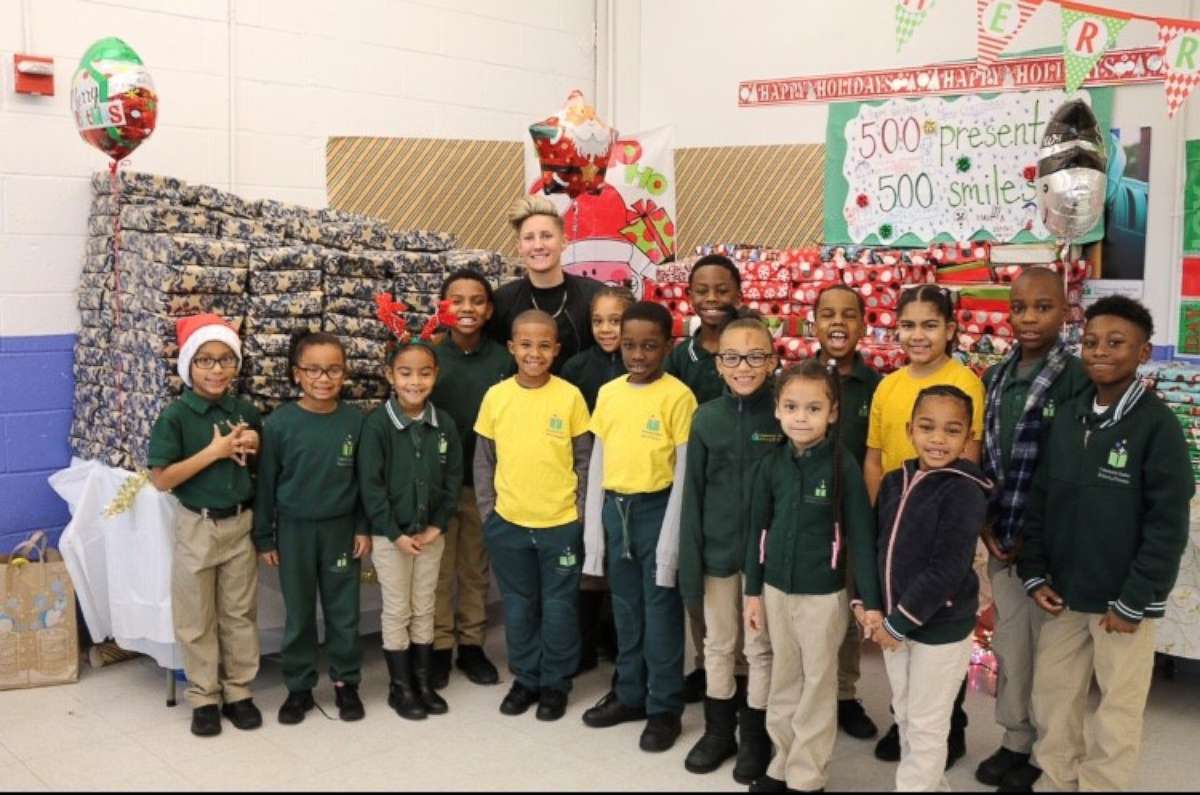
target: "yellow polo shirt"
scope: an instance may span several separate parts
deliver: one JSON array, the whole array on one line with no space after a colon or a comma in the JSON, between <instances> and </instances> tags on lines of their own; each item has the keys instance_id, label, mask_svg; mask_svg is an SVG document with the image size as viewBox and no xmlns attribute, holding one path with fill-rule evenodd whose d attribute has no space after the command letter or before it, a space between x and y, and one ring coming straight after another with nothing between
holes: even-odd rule
<instances>
[{"instance_id":1,"label":"yellow polo shirt","mask_svg":"<svg viewBox=\"0 0 1200 795\"><path fill-rule=\"evenodd\" d=\"M649 385L630 384L628 376L619 377L601 387L589 428L604 445L603 483L604 489L628 494L657 492L672 485L676 460L676 447L688 441L693 416L697 408L696 398L685 384L670 374L665 374Z\"/></svg>"},{"instance_id":2,"label":"yellow polo shirt","mask_svg":"<svg viewBox=\"0 0 1200 795\"><path fill-rule=\"evenodd\" d=\"M506 521L528 528L554 527L579 520L576 501L578 483L574 468L572 440L588 431L589 418L584 398L576 387L553 375L546 384L536 389L521 387L513 376L490 387L484 396L474 428L474 432L495 442L497 461L495 478L496 510Z\"/></svg>"},{"instance_id":3,"label":"yellow polo shirt","mask_svg":"<svg viewBox=\"0 0 1200 795\"><path fill-rule=\"evenodd\" d=\"M913 378L907 366L888 375L878 384L871 405L867 447L881 449L883 474L900 468L905 460L915 458L917 454L909 439L906 427L910 420L917 396L922 389L941 384L956 386L972 398L973 414L971 426L971 440L982 440L985 403L985 389L981 381L971 370L954 359L951 359L936 372L922 379Z\"/></svg>"}]
</instances>

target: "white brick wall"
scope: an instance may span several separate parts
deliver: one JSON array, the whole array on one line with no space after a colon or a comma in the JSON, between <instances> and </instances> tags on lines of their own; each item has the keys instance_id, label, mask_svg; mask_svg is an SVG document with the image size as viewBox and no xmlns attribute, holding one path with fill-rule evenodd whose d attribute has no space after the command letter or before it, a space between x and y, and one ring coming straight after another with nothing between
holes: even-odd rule
<instances>
[{"instance_id":1,"label":"white brick wall","mask_svg":"<svg viewBox=\"0 0 1200 795\"><path fill-rule=\"evenodd\" d=\"M269 197L316 206L326 204L324 166L326 138L333 134L522 139L530 121L557 108L571 87L594 91L594 0L299 0L0 0L0 139L9 143L0 149L0 337L68 333L77 327L72 291L78 277L88 199L87 176L108 161L79 138L69 113L69 83L84 49L101 35L119 35L138 51L150 69L162 101L158 130L129 160L131 167L232 188L250 198ZM24 97L13 94L12 53L21 51L55 57L56 97ZM23 41L27 21L31 41Z\"/></svg>"}]
</instances>

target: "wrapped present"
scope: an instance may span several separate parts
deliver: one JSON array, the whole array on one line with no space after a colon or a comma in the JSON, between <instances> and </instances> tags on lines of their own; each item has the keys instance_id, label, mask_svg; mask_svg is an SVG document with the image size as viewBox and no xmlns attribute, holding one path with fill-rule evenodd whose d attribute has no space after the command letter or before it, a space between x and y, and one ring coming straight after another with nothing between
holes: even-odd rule
<instances>
[{"instance_id":1,"label":"wrapped present","mask_svg":"<svg viewBox=\"0 0 1200 795\"><path fill-rule=\"evenodd\" d=\"M247 303L247 312L253 316L264 316L287 317L321 315L324 301L324 294L320 289L300 292L270 293L249 296Z\"/></svg>"},{"instance_id":2,"label":"wrapped present","mask_svg":"<svg viewBox=\"0 0 1200 795\"><path fill-rule=\"evenodd\" d=\"M139 230L149 232L190 233L219 236L219 227L217 221L210 213L202 209L179 206L154 204L122 206L120 213L121 230Z\"/></svg>"},{"instance_id":3,"label":"wrapped present","mask_svg":"<svg viewBox=\"0 0 1200 795\"><path fill-rule=\"evenodd\" d=\"M1009 311L987 311L981 310L959 309L956 313L956 320L960 327L973 333L986 334L993 333L990 329L1009 323Z\"/></svg>"},{"instance_id":4,"label":"wrapped present","mask_svg":"<svg viewBox=\"0 0 1200 795\"><path fill-rule=\"evenodd\" d=\"M391 387L385 380L366 377L361 377L356 379L347 381L342 390L342 396L347 399L361 400L374 399L379 400L387 398L391 392Z\"/></svg>"},{"instance_id":5,"label":"wrapped present","mask_svg":"<svg viewBox=\"0 0 1200 795\"><path fill-rule=\"evenodd\" d=\"M243 366L243 373L248 376L260 376L277 379L289 379L291 375L291 365L287 356L252 356L245 359Z\"/></svg>"},{"instance_id":6,"label":"wrapped present","mask_svg":"<svg viewBox=\"0 0 1200 795\"><path fill-rule=\"evenodd\" d=\"M821 293L830 286L839 283L835 281L833 282L811 282L799 284L790 293L790 300L795 304L802 304L808 306L813 306L817 303ZM771 313L774 314L790 314L788 313Z\"/></svg>"},{"instance_id":7,"label":"wrapped present","mask_svg":"<svg viewBox=\"0 0 1200 795\"><path fill-rule=\"evenodd\" d=\"M365 399L361 400L351 399L343 399L342 403L361 412L361 413L367 416L382 405L382 400L376 399Z\"/></svg>"},{"instance_id":8,"label":"wrapped present","mask_svg":"<svg viewBox=\"0 0 1200 795\"><path fill-rule=\"evenodd\" d=\"M441 287L447 276L446 274L438 273L410 272L403 272L396 275L393 280L394 290L401 292L415 292L431 294L440 294Z\"/></svg>"},{"instance_id":9,"label":"wrapped present","mask_svg":"<svg viewBox=\"0 0 1200 795\"><path fill-rule=\"evenodd\" d=\"M857 287L874 284L883 286L890 285L900 285L908 282L911 268L902 265L878 266L851 265L842 271L842 281L852 287Z\"/></svg>"},{"instance_id":10,"label":"wrapped present","mask_svg":"<svg viewBox=\"0 0 1200 795\"><path fill-rule=\"evenodd\" d=\"M688 287L687 283L668 283L659 281L656 286L656 292L658 300L671 301L681 300L687 298L687 291Z\"/></svg>"},{"instance_id":11,"label":"wrapped present","mask_svg":"<svg viewBox=\"0 0 1200 795\"><path fill-rule=\"evenodd\" d=\"M346 362L347 373L352 377L360 379L366 377L377 379L385 379L384 372L385 366L383 357L348 357Z\"/></svg>"},{"instance_id":12,"label":"wrapped present","mask_svg":"<svg viewBox=\"0 0 1200 795\"><path fill-rule=\"evenodd\" d=\"M326 312L323 318L323 330L335 334L356 337L364 337L384 341L394 338L393 334L387 326L373 317L359 317Z\"/></svg>"},{"instance_id":13,"label":"wrapped present","mask_svg":"<svg viewBox=\"0 0 1200 795\"><path fill-rule=\"evenodd\" d=\"M788 299L791 291L790 282L773 282L769 281L763 282L742 282L742 295L744 300L764 300L771 301Z\"/></svg>"},{"instance_id":14,"label":"wrapped present","mask_svg":"<svg viewBox=\"0 0 1200 795\"><path fill-rule=\"evenodd\" d=\"M291 245L251 249L249 257L249 266L251 270L309 270L321 268L324 262L321 249L313 246Z\"/></svg>"},{"instance_id":15,"label":"wrapped present","mask_svg":"<svg viewBox=\"0 0 1200 795\"><path fill-rule=\"evenodd\" d=\"M438 253L411 251L398 251L393 254L393 274L408 272L437 273L445 274L457 268L450 264L449 255L455 252ZM503 258L496 253L496 273L503 264ZM462 267L472 267L468 265Z\"/></svg>"},{"instance_id":16,"label":"wrapped present","mask_svg":"<svg viewBox=\"0 0 1200 795\"><path fill-rule=\"evenodd\" d=\"M76 305L78 309L83 310L100 311L104 309L108 306L111 300L110 296L112 291L104 288L88 287L82 287L76 291Z\"/></svg>"},{"instance_id":17,"label":"wrapped present","mask_svg":"<svg viewBox=\"0 0 1200 795\"><path fill-rule=\"evenodd\" d=\"M659 264L656 270L656 277L658 281L665 283L682 283L686 284L690 276L690 265L679 262Z\"/></svg>"},{"instance_id":18,"label":"wrapped present","mask_svg":"<svg viewBox=\"0 0 1200 795\"><path fill-rule=\"evenodd\" d=\"M789 301L747 301L746 307L763 315L786 315L793 314L794 310L793 304Z\"/></svg>"},{"instance_id":19,"label":"wrapped present","mask_svg":"<svg viewBox=\"0 0 1200 795\"><path fill-rule=\"evenodd\" d=\"M890 343L882 344L868 343L860 346L860 352L867 365L881 373L888 373L896 370L903 366L907 360L906 354L898 344Z\"/></svg>"},{"instance_id":20,"label":"wrapped present","mask_svg":"<svg viewBox=\"0 0 1200 795\"><path fill-rule=\"evenodd\" d=\"M632 220L619 230L622 236L644 254L655 265L673 258L675 251L675 226L666 209L657 205L652 199L640 199L631 204Z\"/></svg>"},{"instance_id":21,"label":"wrapped present","mask_svg":"<svg viewBox=\"0 0 1200 795\"><path fill-rule=\"evenodd\" d=\"M246 317L243 331L248 334L292 334L302 330L313 332L322 330L321 318L317 316L286 317L267 317L250 315Z\"/></svg>"},{"instance_id":22,"label":"wrapped present","mask_svg":"<svg viewBox=\"0 0 1200 795\"><path fill-rule=\"evenodd\" d=\"M264 397L282 399L292 399L300 396L300 390L297 384L286 378L273 378L265 376L248 376L241 379L241 390L250 394Z\"/></svg>"},{"instance_id":23,"label":"wrapped present","mask_svg":"<svg viewBox=\"0 0 1200 795\"><path fill-rule=\"evenodd\" d=\"M898 305L900 291L898 287L885 283L878 282L862 284L857 290L862 297L864 304L868 309L895 309Z\"/></svg>"},{"instance_id":24,"label":"wrapped present","mask_svg":"<svg viewBox=\"0 0 1200 795\"><path fill-rule=\"evenodd\" d=\"M89 215L103 215L112 216L117 215L123 206L157 204L163 203L164 198L140 194L126 194L114 195L110 193L105 195L95 195L89 209ZM172 203L178 204L182 202L177 201Z\"/></svg>"},{"instance_id":25,"label":"wrapped present","mask_svg":"<svg viewBox=\"0 0 1200 795\"><path fill-rule=\"evenodd\" d=\"M219 222L219 236L226 239L236 239L256 247L280 246L285 242L284 223L273 219L243 218L218 212L213 214Z\"/></svg>"},{"instance_id":26,"label":"wrapped present","mask_svg":"<svg viewBox=\"0 0 1200 795\"><path fill-rule=\"evenodd\" d=\"M688 300L663 300L659 302L673 314L684 315L690 315L695 314L692 306Z\"/></svg>"},{"instance_id":27,"label":"wrapped present","mask_svg":"<svg viewBox=\"0 0 1200 795\"><path fill-rule=\"evenodd\" d=\"M819 343L814 339L799 337L781 337L775 340L775 351L780 358L785 361L797 361L809 358L819 352Z\"/></svg>"},{"instance_id":28,"label":"wrapped present","mask_svg":"<svg viewBox=\"0 0 1200 795\"><path fill-rule=\"evenodd\" d=\"M426 292L405 291L396 293L396 300L400 301L406 305L410 311L432 314L437 312L440 295L436 292Z\"/></svg>"},{"instance_id":29,"label":"wrapped present","mask_svg":"<svg viewBox=\"0 0 1200 795\"><path fill-rule=\"evenodd\" d=\"M203 208L216 211L243 218L252 218L256 217L253 204L234 194L207 185L188 185L183 190L183 203L189 205L194 204Z\"/></svg>"},{"instance_id":30,"label":"wrapped present","mask_svg":"<svg viewBox=\"0 0 1200 795\"><path fill-rule=\"evenodd\" d=\"M146 261L132 255L122 257L122 270L143 286L166 293L206 293L241 294L245 292L249 271L246 269L184 265L175 265Z\"/></svg>"},{"instance_id":31,"label":"wrapped present","mask_svg":"<svg viewBox=\"0 0 1200 795\"><path fill-rule=\"evenodd\" d=\"M800 283L830 283L838 281L841 277L839 268L831 264L815 264L805 261L795 264L791 269L791 277L793 282Z\"/></svg>"},{"instance_id":32,"label":"wrapped present","mask_svg":"<svg viewBox=\"0 0 1200 795\"><path fill-rule=\"evenodd\" d=\"M762 261L740 262L736 263L744 283L749 282L767 283L772 282L788 284L792 281L792 270L787 262L773 260L766 260Z\"/></svg>"},{"instance_id":33,"label":"wrapped present","mask_svg":"<svg viewBox=\"0 0 1200 795\"><path fill-rule=\"evenodd\" d=\"M369 359L382 363L386 357L387 349L387 341L361 337L341 337L342 342L348 358L363 359Z\"/></svg>"},{"instance_id":34,"label":"wrapped present","mask_svg":"<svg viewBox=\"0 0 1200 795\"><path fill-rule=\"evenodd\" d=\"M803 316L793 315L770 315L762 317L764 322L774 338L789 337L803 337L812 336L809 322Z\"/></svg>"},{"instance_id":35,"label":"wrapped present","mask_svg":"<svg viewBox=\"0 0 1200 795\"><path fill-rule=\"evenodd\" d=\"M951 290L955 293L957 308L964 310L994 311L1008 312L1010 308L1010 300L1011 290L1009 285L998 285L994 286L966 286Z\"/></svg>"},{"instance_id":36,"label":"wrapped present","mask_svg":"<svg viewBox=\"0 0 1200 795\"><path fill-rule=\"evenodd\" d=\"M245 268L250 266L250 246L239 240L216 239L196 234L155 233L131 230L121 232L121 251L137 255L141 260L178 266L191 266Z\"/></svg>"},{"instance_id":37,"label":"wrapped present","mask_svg":"<svg viewBox=\"0 0 1200 795\"><path fill-rule=\"evenodd\" d=\"M139 194L157 197L177 203L181 198L186 183L176 178L143 172L121 169L114 174L108 171L94 172L91 179L92 191L98 195L111 194L114 189L123 194Z\"/></svg>"},{"instance_id":38,"label":"wrapped present","mask_svg":"<svg viewBox=\"0 0 1200 795\"><path fill-rule=\"evenodd\" d=\"M390 292L392 288L390 281L374 279L326 276L324 283L324 290L327 298L351 298L362 301L373 302L376 295L382 292Z\"/></svg>"},{"instance_id":39,"label":"wrapped present","mask_svg":"<svg viewBox=\"0 0 1200 795\"><path fill-rule=\"evenodd\" d=\"M354 298L345 298L341 297L331 298L326 297L325 312L361 317L376 318L377 306L374 300L362 300Z\"/></svg>"},{"instance_id":40,"label":"wrapped present","mask_svg":"<svg viewBox=\"0 0 1200 795\"><path fill-rule=\"evenodd\" d=\"M133 353L151 357L165 357L174 358L178 357L179 350L174 332L167 336L155 335L134 329L116 331L112 338L112 346L121 351Z\"/></svg>"},{"instance_id":41,"label":"wrapped present","mask_svg":"<svg viewBox=\"0 0 1200 795\"><path fill-rule=\"evenodd\" d=\"M986 263L974 262L968 262L959 264L943 266L939 266L936 271L937 282L948 282L961 284L968 283L990 283L994 282L992 270Z\"/></svg>"},{"instance_id":42,"label":"wrapped present","mask_svg":"<svg viewBox=\"0 0 1200 795\"><path fill-rule=\"evenodd\" d=\"M245 356L288 356L290 349L292 337L288 334L266 334L254 333L245 336L243 342L243 352Z\"/></svg>"},{"instance_id":43,"label":"wrapped present","mask_svg":"<svg viewBox=\"0 0 1200 795\"><path fill-rule=\"evenodd\" d=\"M199 293L183 294L165 293L142 286L136 286L128 292L123 293L121 298L123 310L138 311L173 317L181 317L210 312L225 316L243 315L247 309L245 295Z\"/></svg>"},{"instance_id":44,"label":"wrapped present","mask_svg":"<svg viewBox=\"0 0 1200 795\"><path fill-rule=\"evenodd\" d=\"M898 319L895 310L879 308L881 309L868 309L865 318L868 326L882 328L891 329L896 327Z\"/></svg>"},{"instance_id":45,"label":"wrapped present","mask_svg":"<svg viewBox=\"0 0 1200 795\"><path fill-rule=\"evenodd\" d=\"M457 238L452 234L426 230L410 230L393 233L393 248L399 251L440 253L457 247Z\"/></svg>"},{"instance_id":46,"label":"wrapped present","mask_svg":"<svg viewBox=\"0 0 1200 795\"><path fill-rule=\"evenodd\" d=\"M395 255L389 253L358 250L347 252L340 252L334 249L322 249L322 268L327 275L355 278L366 278L382 280L388 279L396 268Z\"/></svg>"},{"instance_id":47,"label":"wrapped present","mask_svg":"<svg viewBox=\"0 0 1200 795\"><path fill-rule=\"evenodd\" d=\"M108 366L110 359L110 355L107 349L93 347L80 345L76 345L74 349L74 362L90 366Z\"/></svg>"},{"instance_id":48,"label":"wrapped present","mask_svg":"<svg viewBox=\"0 0 1200 795\"><path fill-rule=\"evenodd\" d=\"M324 274L322 270L286 270L282 271L255 271L250 274L248 285L249 292L253 294L290 293L320 290Z\"/></svg>"}]
</instances>

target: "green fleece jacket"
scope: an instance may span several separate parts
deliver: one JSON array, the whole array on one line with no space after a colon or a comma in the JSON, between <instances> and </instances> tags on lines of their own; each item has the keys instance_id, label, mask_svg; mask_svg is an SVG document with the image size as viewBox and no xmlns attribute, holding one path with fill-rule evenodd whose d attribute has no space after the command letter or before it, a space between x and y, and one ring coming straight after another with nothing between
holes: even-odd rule
<instances>
[{"instance_id":1,"label":"green fleece jacket","mask_svg":"<svg viewBox=\"0 0 1200 795\"><path fill-rule=\"evenodd\" d=\"M766 385L749 397L737 397L728 391L720 398L703 404L694 416L687 451L686 475L684 481L678 582L681 596L686 602L699 603L703 598L705 576L728 577L743 569L747 538L750 533L750 511L756 463L781 444L784 438L774 414L774 403L770 385Z\"/></svg>"}]
</instances>

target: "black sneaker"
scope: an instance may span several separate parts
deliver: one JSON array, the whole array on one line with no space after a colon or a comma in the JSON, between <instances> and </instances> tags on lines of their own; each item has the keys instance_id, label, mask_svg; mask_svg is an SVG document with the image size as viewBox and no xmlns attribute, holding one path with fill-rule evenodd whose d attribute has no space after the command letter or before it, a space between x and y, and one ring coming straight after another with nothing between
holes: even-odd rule
<instances>
[{"instance_id":1,"label":"black sneaker","mask_svg":"<svg viewBox=\"0 0 1200 795\"><path fill-rule=\"evenodd\" d=\"M1017 767L1028 763L1031 754L1014 752L1006 748L1002 747L979 764L975 772L975 778L982 784L993 787L998 787L1005 774Z\"/></svg>"},{"instance_id":2,"label":"black sneaker","mask_svg":"<svg viewBox=\"0 0 1200 795\"><path fill-rule=\"evenodd\" d=\"M965 755L965 729L957 727L952 727L948 736L947 747L947 757L945 770L949 770L959 759Z\"/></svg>"},{"instance_id":3,"label":"black sneaker","mask_svg":"<svg viewBox=\"0 0 1200 795\"><path fill-rule=\"evenodd\" d=\"M900 752L899 729L897 724L893 723L889 730L877 743L874 749L874 754L877 759L887 762L898 762L900 758Z\"/></svg>"},{"instance_id":4,"label":"black sneaker","mask_svg":"<svg viewBox=\"0 0 1200 795\"><path fill-rule=\"evenodd\" d=\"M335 687L335 700L340 720L349 722L361 720L365 717L365 709L358 692L358 685L351 683L342 683Z\"/></svg>"},{"instance_id":5,"label":"black sneaker","mask_svg":"<svg viewBox=\"0 0 1200 795\"><path fill-rule=\"evenodd\" d=\"M493 685L499 683L499 676L498 671L485 654L481 646L459 644L456 666L465 673L470 681L479 685Z\"/></svg>"},{"instance_id":6,"label":"black sneaker","mask_svg":"<svg viewBox=\"0 0 1200 795\"><path fill-rule=\"evenodd\" d=\"M221 714L230 720L238 730L250 730L258 728L262 725L262 715L251 699L247 698L239 701L224 704L221 709Z\"/></svg>"},{"instance_id":7,"label":"black sneaker","mask_svg":"<svg viewBox=\"0 0 1200 795\"><path fill-rule=\"evenodd\" d=\"M536 714L537 719L543 721L555 721L561 719L565 713L567 702L567 693L553 688L542 688L539 697L539 704Z\"/></svg>"},{"instance_id":8,"label":"black sneaker","mask_svg":"<svg viewBox=\"0 0 1200 795\"><path fill-rule=\"evenodd\" d=\"M315 705L311 690L290 692L278 712L278 723L286 725L295 725L303 721L307 712L313 709Z\"/></svg>"},{"instance_id":9,"label":"black sneaker","mask_svg":"<svg viewBox=\"0 0 1200 795\"><path fill-rule=\"evenodd\" d=\"M524 686L519 682L514 682L509 692L503 700L500 706L500 712L505 715L516 716L525 713L528 709L539 701L539 693Z\"/></svg>"},{"instance_id":10,"label":"black sneaker","mask_svg":"<svg viewBox=\"0 0 1200 795\"><path fill-rule=\"evenodd\" d=\"M681 734L681 721L680 716L672 713L658 713L648 716L647 722L639 740L639 747L645 752L662 752L670 749Z\"/></svg>"},{"instance_id":11,"label":"black sneaker","mask_svg":"<svg viewBox=\"0 0 1200 795\"><path fill-rule=\"evenodd\" d=\"M622 704L617 697L615 691L610 691L595 705L584 713L582 718L585 725L594 728L605 728L628 722L646 720L646 715L644 707L629 707Z\"/></svg>"},{"instance_id":12,"label":"black sneaker","mask_svg":"<svg viewBox=\"0 0 1200 795\"><path fill-rule=\"evenodd\" d=\"M786 782L773 778L768 775L764 775L751 783L749 787L749 792L756 793L779 793L787 791L787 787Z\"/></svg>"},{"instance_id":13,"label":"black sneaker","mask_svg":"<svg viewBox=\"0 0 1200 795\"><path fill-rule=\"evenodd\" d=\"M452 663L453 649L435 649L432 653L431 686L437 690L444 689L448 684Z\"/></svg>"},{"instance_id":14,"label":"black sneaker","mask_svg":"<svg viewBox=\"0 0 1200 795\"><path fill-rule=\"evenodd\" d=\"M697 668L684 678L683 698L684 702L689 704L702 702L706 695L706 674L704 668Z\"/></svg>"},{"instance_id":15,"label":"black sneaker","mask_svg":"<svg viewBox=\"0 0 1200 795\"><path fill-rule=\"evenodd\" d=\"M191 723L191 733L197 736L204 737L216 736L221 733L220 709L215 705L208 705L194 708Z\"/></svg>"},{"instance_id":16,"label":"black sneaker","mask_svg":"<svg viewBox=\"0 0 1200 795\"><path fill-rule=\"evenodd\" d=\"M1026 762L1008 771L1001 779L998 792L1032 792L1035 783L1042 774L1042 769Z\"/></svg>"},{"instance_id":17,"label":"black sneaker","mask_svg":"<svg viewBox=\"0 0 1200 795\"><path fill-rule=\"evenodd\" d=\"M840 728L851 737L864 740L874 738L878 732L877 727L867 714L858 699L846 699L838 701L837 721Z\"/></svg>"}]
</instances>

